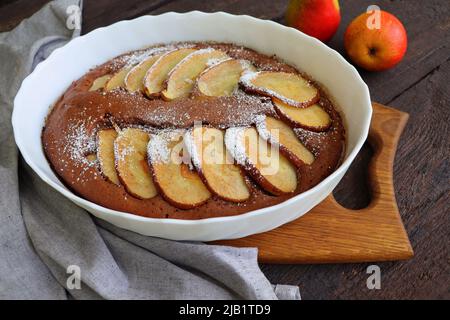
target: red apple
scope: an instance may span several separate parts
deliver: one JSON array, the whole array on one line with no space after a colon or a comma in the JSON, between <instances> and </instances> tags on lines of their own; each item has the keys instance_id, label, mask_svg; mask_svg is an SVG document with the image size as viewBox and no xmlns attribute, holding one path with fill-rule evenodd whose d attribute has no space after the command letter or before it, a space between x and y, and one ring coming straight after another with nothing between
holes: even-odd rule
<instances>
[{"instance_id":1,"label":"red apple","mask_svg":"<svg viewBox=\"0 0 450 320\"><path fill-rule=\"evenodd\" d=\"M338 0L291 0L288 5L286 16L286 21L288 26L293 27L303 32L324 42L326 42L332 38L338 28L341 18Z\"/></svg>"},{"instance_id":2,"label":"red apple","mask_svg":"<svg viewBox=\"0 0 450 320\"><path fill-rule=\"evenodd\" d=\"M353 20L348 27L344 36L344 41L345 49L348 55L353 62L363 68L370 71L379 71L391 68L401 61L407 49L407 35L403 24L393 15L384 11L371 12L362 14Z\"/></svg>"}]
</instances>

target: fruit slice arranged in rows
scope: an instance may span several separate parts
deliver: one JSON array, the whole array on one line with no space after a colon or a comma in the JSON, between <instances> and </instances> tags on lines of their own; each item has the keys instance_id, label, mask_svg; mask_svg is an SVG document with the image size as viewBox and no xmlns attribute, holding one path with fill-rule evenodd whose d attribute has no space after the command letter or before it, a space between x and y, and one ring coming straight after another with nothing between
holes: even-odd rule
<instances>
[{"instance_id":1,"label":"fruit slice arranged in rows","mask_svg":"<svg viewBox=\"0 0 450 320\"><path fill-rule=\"evenodd\" d=\"M280 154L275 146L273 148L264 140L259 136L255 128L236 127L227 129L225 136L225 143L228 150L233 157L260 186L267 191L275 195L287 194L295 191L297 184L297 177L295 168L284 156Z\"/></svg>"},{"instance_id":2,"label":"fruit slice arranged in rows","mask_svg":"<svg viewBox=\"0 0 450 320\"><path fill-rule=\"evenodd\" d=\"M315 159L313 154L300 142L295 133L288 125L281 121L272 117L265 116L257 122L256 127L258 132L261 137L272 145L276 145L280 147L280 152L282 153L297 166L301 166L303 164L311 165Z\"/></svg>"},{"instance_id":3,"label":"fruit slice arranged in rows","mask_svg":"<svg viewBox=\"0 0 450 320\"><path fill-rule=\"evenodd\" d=\"M246 90L252 92L276 98L291 106L302 108L307 107L319 101L319 93L318 89L305 79L298 74L282 72L261 71L261 72L246 73L241 77L240 81Z\"/></svg>"},{"instance_id":4,"label":"fruit slice arranged in rows","mask_svg":"<svg viewBox=\"0 0 450 320\"><path fill-rule=\"evenodd\" d=\"M121 87L125 87L125 79L128 73L133 67L131 64L131 66L127 65L118 71L114 74L113 75L106 84L105 86L105 90L108 91Z\"/></svg>"},{"instance_id":5,"label":"fruit slice arranged in rows","mask_svg":"<svg viewBox=\"0 0 450 320\"><path fill-rule=\"evenodd\" d=\"M172 100L174 99L188 96L194 86L196 78L200 75L200 73L208 67L208 62L212 60L222 60L229 57L224 52L210 48L198 50L188 55L175 66L170 73L167 80L167 87L162 93L163 98L167 100Z\"/></svg>"},{"instance_id":6,"label":"fruit slice arranged in rows","mask_svg":"<svg viewBox=\"0 0 450 320\"><path fill-rule=\"evenodd\" d=\"M309 130L318 132L327 130L330 126L332 122L330 117L328 113L318 104L314 104L306 108L299 108L293 107L275 99L273 99L274 106L277 113L282 119L290 124L294 127L300 127Z\"/></svg>"},{"instance_id":7,"label":"fruit slice arranged in rows","mask_svg":"<svg viewBox=\"0 0 450 320\"><path fill-rule=\"evenodd\" d=\"M109 181L117 185L121 185L117 174L115 165L114 146L114 142L118 135L115 129L103 129L97 132L97 158L99 162L101 174Z\"/></svg>"},{"instance_id":8,"label":"fruit slice arranged in rows","mask_svg":"<svg viewBox=\"0 0 450 320\"><path fill-rule=\"evenodd\" d=\"M143 91L144 89L144 83L143 85L144 78L148 70L162 55L153 55L148 57L132 68L127 74L124 80L126 89L130 92Z\"/></svg>"},{"instance_id":9,"label":"fruit slice arranged in rows","mask_svg":"<svg viewBox=\"0 0 450 320\"><path fill-rule=\"evenodd\" d=\"M171 70L183 59L188 55L192 53L197 50L190 48L180 48L169 52L161 56L148 70L145 76L144 83L144 89L146 94L150 97L154 96L158 96L160 92L164 89L164 84Z\"/></svg>"},{"instance_id":10,"label":"fruit slice arranged in rows","mask_svg":"<svg viewBox=\"0 0 450 320\"><path fill-rule=\"evenodd\" d=\"M210 67L203 72L197 79L197 87L200 92L201 93L208 96L227 96L231 95L237 86L242 73L247 70L255 70L253 66L249 62L242 60L228 59Z\"/></svg>"},{"instance_id":11,"label":"fruit slice arranged in rows","mask_svg":"<svg viewBox=\"0 0 450 320\"><path fill-rule=\"evenodd\" d=\"M196 207L207 201L211 196L210 192L203 182L197 172L191 170L187 164L182 161L183 139L184 130L175 130L173 131L164 131L152 137L148 146L148 157L153 173L153 177L164 198L170 203L175 206L182 209L187 209Z\"/></svg>"},{"instance_id":12,"label":"fruit slice arranged in rows","mask_svg":"<svg viewBox=\"0 0 450 320\"><path fill-rule=\"evenodd\" d=\"M131 128L126 128L121 130L114 143L115 151L115 164L120 180L129 194L141 199L147 199L152 198L157 195L157 190L154 185L146 158L147 146L149 139L149 134L141 129Z\"/></svg>"},{"instance_id":13,"label":"fruit slice arranged in rows","mask_svg":"<svg viewBox=\"0 0 450 320\"><path fill-rule=\"evenodd\" d=\"M112 75L108 74L97 78L94 80L89 90L90 91L95 91L104 88L107 82L111 79Z\"/></svg>"},{"instance_id":14,"label":"fruit slice arranged in rows","mask_svg":"<svg viewBox=\"0 0 450 320\"><path fill-rule=\"evenodd\" d=\"M184 135L184 140L195 167L205 183L214 194L225 200L233 202L241 202L246 200L251 196L241 169L233 163L233 159L226 149L224 141L224 131L219 129L204 127L195 127Z\"/></svg>"}]
</instances>

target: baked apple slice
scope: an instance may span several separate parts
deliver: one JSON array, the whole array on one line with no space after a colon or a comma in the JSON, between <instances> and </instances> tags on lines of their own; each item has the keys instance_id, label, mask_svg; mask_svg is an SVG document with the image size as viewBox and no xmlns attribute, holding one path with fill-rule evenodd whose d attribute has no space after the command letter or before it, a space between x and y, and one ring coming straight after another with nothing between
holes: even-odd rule
<instances>
[{"instance_id":1,"label":"baked apple slice","mask_svg":"<svg viewBox=\"0 0 450 320\"><path fill-rule=\"evenodd\" d=\"M141 129L133 128L126 128L120 131L114 143L115 153L115 163L119 178L128 193L140 199L150 199L157 195L157 190L153 182L146 158L147 146L149 139L149 134Z\"/></svg>"},{"instance_id":2,"label":"baked apple slice","mask_svg":"<svg viewBox=\"0 0 450 320\"><path fill-rule=\"evenodd\" d=\"M127 65L112 75L112 76L106 84L105 86L105 90L108 91L121 87L125 87L125 78L129 72L133 67L134 66L129 66Z\"/></svg>"},{"instance_id":3,"label":"baked apple slice","mask_svg":"<svg viewBox=\"0 0 450 320\"><path fill-rule=\"evenodd\" d=\"M94 80L89 90L90 91L95 91L101 89L103 89L108 81L111 79L112 75L108 74L97 78Z\"/></svg>"},{"instance_id":4,"label":"baked apple slice","mask_svg":"<svg viewBox=\"0 0 450 320\"><path fill-rule=\"evenodd\" d=\"M99 162L101 174L109 181L117 185L121 185L117 174L115 165L114 146L114 142L118 135L115 129L102 129L97 132L97 158Z\"/></svg>"},{"instance_id":5,"label":"baked apple slice","mask_svg":"<svg viewBox=\"0 0 450 320\"><path fill-rule=\"evenodd\" d=\"M144 91L149 97L158 96L160 92L164 89L164 84L171 70L183 59L188 55L192 53L197 50L190 48L180 48L169 52L161 56L150 68L147 72L145 76L144 83Z\"/></svg>"},{"instance_id":6,"label":"baked apple slice","mask_svg":"<svg viewBox=\"0 0 450 320\"><path fill-rule=\"evenodd\" d=\"M300 75L292 73L280 72L262 71L260 72L246 73L241 77L240 82L247 91L254 92L263 95L279 99L286 104L296 107L302 108L307 107L319 101L319 93L318 89Z\"/></svg>"},{"instance_id":7,"label":"baked apple slice","mask_svg":"<svg viewBox=\"0 0 450 320\"><path fill-rule=\"evenodd\" d=\"M278 148L272 147L258 135L257 130L253 127L237 127L227 129L225 135L225 141L226 147L232 156L257 183L265 190L275 195L289 194L295 191L297 186L297 176L295 167L282 155L278 152Z\"/></svg>"},{"instance_id":8,"label":"baked apple slice","mask_svg":"<svg viewBox=\"0 0 450 320\"><path fill-rule=\"evenodd\" d=\"M144 89L144 79L146 74L149 69L162 55L152 55L141 62L135 66L129 71L124 80L126 89L130 92L143 91Z\"/></svg>"},{"instance_id":9,"label":"baked apple slice","mask_svg":"<svg viewBox=\"0 0 450 320\"><path fill-rule=\"evenodd\" d=\"M228 58L228 57L224 52L210 48L198 50L188 55L173 68L168 77L166 89L162 91L162 95L165 100L172 100L174 99L188 96L194 86L196 78L199 76L201 72L207 68L210 61L221 60Z\"/></svg>"},{"instance_id":10,"label":"baked apple slice","mask_svg":"<svg viewBox=\"0 0 450 320\"><path fill-rule=\"evenodd\" d=\"M198 173L192 170L185 162L181 161L180 153L182 153L183 147L183 130L176 130L172 131L164 131L152 137L148 146L148 157L150 165L152 169L154 180L164 198L170 203L176 207L183 209L193 208L199 206L205 202L211 197L211 193L202 181Z\"/></svg>"},{"instance_id":11,"label":"baked apple slice","mask_svg":"<svg viewBox=\"0 0 450 320\"><path fill-rule=\"evenodd\" d=\"M243 60L228 59L206 69L197 79L197 88L200 93L207 96L227 96L231 95L237 86L242 73L247 70L255 70L251 64L247 61Z\"/></svg>"},{"instance_id":12,"label":"baked apple slice","mask_svg":"<svg viewBox=\"0 0 450 320\"><path fill-rule=\"evenodd\" d=\"M244 177L240 168L234 164L230 154L227 152L224 141L224 131L218 129L206 127L195 127L187 132L184 137L184 140L193 163L201 177L212 193L225 200L232 202L242 202L246 200L250 197L250 193Z\"/></svg>"},{"instance_id":13,"label":"baked apple slice","mask_svg":"<svg viewBox=\"0 0 450 320\"><path fill-rule=\"evenodd\" d=\"M314 104L306 108L299 108L293 107L275 99L273 99L274 106L277 113L280 117L294 127L300 127L309 130L317 132L326 131L330 126L332 122L330 117L328 113L318 104Z\"/></svg>"},{"instance_id":14,"label":"baked apple slice","mask_svg":"<svg viewBox=\"0 0 450 320\"><path fill-rule=\"evenodd\" d=\"M313 154L300 142L295 133L294 130L282 121L268 116L262 116L256 123L256 127L260 137L267 141L272 145L279 146L281 152L291 161L297 166L301 166L303 164L311 165L315 159Z\"/></svg>"}]
</instances>

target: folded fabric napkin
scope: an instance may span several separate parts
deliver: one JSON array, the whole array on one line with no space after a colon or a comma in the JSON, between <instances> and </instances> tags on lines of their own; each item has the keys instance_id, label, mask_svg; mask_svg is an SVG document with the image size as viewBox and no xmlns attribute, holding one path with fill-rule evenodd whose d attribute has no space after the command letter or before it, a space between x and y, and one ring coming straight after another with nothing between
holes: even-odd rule
<instances>
[{"instance_id":1,"label":"folded fabric napkin","mask_svg":"<svg viewBox=\"0 0 450 320\"><path fill-rule=\"evenodd\" d=\"M10 32L0 34L0 163L0 299L189 299L300 299L299 288L294 286L272 286L260 270L257 261L257 249L207 245L202 243L178 242L144 236L118 228L95 218L46 185L20 158L15 145L11 124L13 101L23 79L32 71L36 64L44 59L55 49L79 34L79 29L72 29L76 24L69 15L74 13L81 4L80 0L61 0L50 3Z\"/></svg>"}]
</instances>

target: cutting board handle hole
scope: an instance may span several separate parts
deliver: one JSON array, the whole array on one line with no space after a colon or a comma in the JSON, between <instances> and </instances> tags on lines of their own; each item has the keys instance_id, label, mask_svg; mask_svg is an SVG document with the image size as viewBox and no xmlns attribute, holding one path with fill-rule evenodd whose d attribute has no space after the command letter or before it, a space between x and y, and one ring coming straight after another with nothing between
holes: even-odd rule
<instances>
[{"instance_id":1,"label":"cutting board handle hole","mask_svg":"<svg viewBox=\"0 0 450 320\"><path fill-rule=\"evenodd\" d=\"M348 209L355 210L366 208L371 203L371 193L370 191L368 170L369 164L374 154L374 149L367 141L363 146L361 150L345 175L333 192L333 195L336 201L342 206Z\"/></svg>"}]
</instances>

